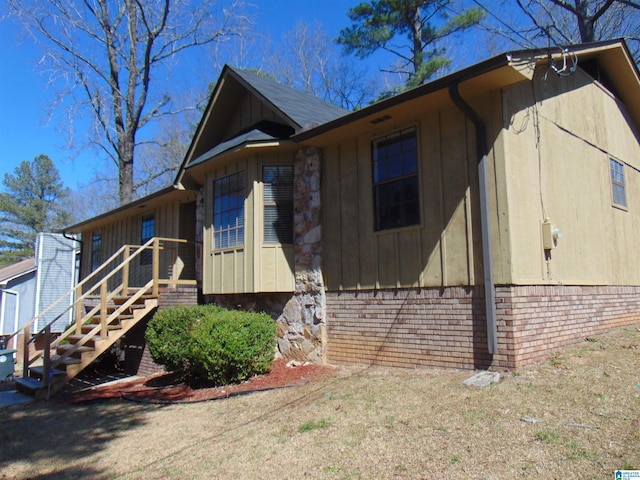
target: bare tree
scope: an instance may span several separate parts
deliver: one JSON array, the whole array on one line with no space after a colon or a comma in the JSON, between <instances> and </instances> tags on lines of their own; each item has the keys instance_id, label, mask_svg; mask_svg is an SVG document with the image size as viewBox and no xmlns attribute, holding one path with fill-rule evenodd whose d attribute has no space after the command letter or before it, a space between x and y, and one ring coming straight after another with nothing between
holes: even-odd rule
<instances>
[{"instance_id":1,"label":"bare tree","mask_svg":"<svg viewBox=\"0 0 640 480\"><path fill-rule=\"evenodd\" d=\"M619 38L626 38L636 62L640 62L640 2L628 0L515 0L469 0L475 5L483 8L489 13L481 26L495 34L499 35L520 46L527 47L580 43Z\"/></svg>"},{"instance_id":2,"label":"bare tree","mask_svg":"<svg viewBox=\"0 0 640 480\"><path fill-rule=\"evenodd\" d=\"M371 81L363 81L366 77L364 69L358 68L341 56L339 50L323 30L320 22L308 23L300 21L295 24L294 28L283 36L281 49L273 58L273 67L267 67L267 71L273 72L276 78L286 84L322 99L349 109L358 108L375 98L378 87Z\"/></svg>"},{"instance_id":3,"label":"bare tree","mask_svg":"<svg viewBox=\"0 0 640 480\"><path fill-rule=\"evenodd\" d=\"M28 30L44 49L43 64L62 74L68 88L61 90L62 97L80 91L80 103L75 105L88 110L93 120L93 133L88 139L113 161L118 170L119 200L121 204L130 202L134 195L134 162L136 147L152 137L143 138L142 129L153 124L160 117L181 111L184 107L175 103L169 93L171 89L169 80L171 63L187 51L215 43L234 35L242 34L245 24L240 12L241 0L236 0L223 10L212 1L172 0L85 0L80 2L71 0L6 0L10 13L19 17Z\"/></svg>"},{"instance_id":4,"label":"bare tree","mask_svg":"<svg viewBox=\"0 0 640 480\"><path fill-rule=\"evenodd\" d=\"M134 177L134 189L143 196L169 185L174 180L175 175L183 160L188 147L192 132L195 128L191 121L183 121L175 116L168 116L161 119L156 129L156 134L153 142L140 145L137 160L137 168Z\"/></svg>"}]
</instances>

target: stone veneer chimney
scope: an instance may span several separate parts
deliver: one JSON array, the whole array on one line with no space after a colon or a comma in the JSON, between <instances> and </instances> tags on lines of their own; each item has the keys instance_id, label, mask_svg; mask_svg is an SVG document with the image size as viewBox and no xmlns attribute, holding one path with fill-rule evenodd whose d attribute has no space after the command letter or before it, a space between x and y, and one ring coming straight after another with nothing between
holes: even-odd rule
<instances>
[{"instance_id":1,"label":"stone veneer chimney","mask_svg":"<svg viewBox=\"0 0 640 480\"><path fill-rule=\"evenodd\" d=\"M320 363L325 362L326 341L325 292L321 269L322 255L321 184L321 167L320 150L309 146L296 152L294 164L294 197L295 293L285 306L282 314L278 319L278 349L283 358Z\"/></svg>"}]
</instances>

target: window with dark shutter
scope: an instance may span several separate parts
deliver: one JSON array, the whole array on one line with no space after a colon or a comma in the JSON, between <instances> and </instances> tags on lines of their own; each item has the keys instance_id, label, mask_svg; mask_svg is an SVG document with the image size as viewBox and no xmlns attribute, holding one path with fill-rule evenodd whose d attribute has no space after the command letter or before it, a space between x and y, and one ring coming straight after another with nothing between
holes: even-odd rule
<instances>
[{"instance_id":1,"label":"window with dark shutter","mask_svg":"<svg viewBox=\"0 0 640 480\"><path fill-rule=\"evenodd\" d=\"M264 192L263 196L264 212L264 243L270 243L289 244L293 243L293 166L263 166L263 180Z\"/></svg>"}]
</instances>

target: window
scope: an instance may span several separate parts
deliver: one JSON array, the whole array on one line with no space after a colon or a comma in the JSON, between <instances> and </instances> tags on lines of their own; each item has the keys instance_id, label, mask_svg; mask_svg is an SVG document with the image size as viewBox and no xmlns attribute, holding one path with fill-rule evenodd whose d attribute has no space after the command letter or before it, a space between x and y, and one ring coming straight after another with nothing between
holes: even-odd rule
<instances>
[{"instance_id":1,"label":"window","mask_svg":"<svg viewBox=\"0 0 640 480\"><path fill-rule=\"evenodd\" d=\"M91 264L91 271L95 271L102 263L101 247L102 242L101 233L97 232L92 234Z\"/></svg>"},{"instance_id":2,"label":"window","mask_svg":"<svg viewBox=\"0 0 640 480\"><path fill-rule=\"evenodd\" d=\"M420 224L418 161L416 131L415 127L374 141L372 146L373 182L375 225L376 231L398 228Z\"/></svg>"},{"instance_id":3,"label":"window","mask_svg":"<svg viewBox=\"0 0 640 480\"><path fill-rule=\"evenodd\" d=\"M243 245L244 241L244 211L245 189L245 172L240 172L214 181L214 249L220 249L229 248Z\"/></svg>"},{"instance_id":4,"label":"window","mask_svg":"<svg viewBox=\"0 0 640 480\"><path fill-rule=\"evenodd\" d=\"M627 207L624 168L623 164L611 158L610 161L610 169L613 204L622 207Z\"/></svg>"},{"instance_id":5,"label":"window","mask_svg":"<svg viewBox=\"0 0 640 480\"><path fill-rule=\"evenodd\" d=\"M264 210L264 243L272 243L289 244L293 243L293 166L264 166L263 173L264 192L263 196Z\"/></svg>"},{"instance_id":6,"label":"window","mask_svg":"<svg viewBox=\"0 0 640 480\"><path fill-rule=\"evenodd\" d=\"M155 220L153 214L142 216L141 225L141 245L143 245L155 236ZM140 265L150 265L152 262L152 256L153 254L151 249L147 249L141 253L140 260Z\"/></svg>"}]
</instances>

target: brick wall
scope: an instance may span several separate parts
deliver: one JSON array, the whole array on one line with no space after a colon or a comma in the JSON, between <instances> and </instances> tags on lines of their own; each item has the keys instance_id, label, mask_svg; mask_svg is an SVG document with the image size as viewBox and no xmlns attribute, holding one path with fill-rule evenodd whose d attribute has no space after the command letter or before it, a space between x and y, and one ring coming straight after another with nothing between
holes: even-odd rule
<instances>
[{"instance_id":1,"label":"brick wall","mask_svg":"<svg viewBox=\"0 0 640 480\"><path fill-rule=\"evenodd\" d=\"M481 287L429 289L384 290L351 292L327 292L327 353L329 363L354 363L377 364L401 367L429 366L463 368L479 368L488 367L491 360L486 347L486 334L483 296Z\"/></svg>"},{"instance_id":2,"label":"brick wall","mask_svg":"<svg viewBox=\"0 0 640 480\"><path fill-rule=\"evenodd\" d=\"M469 369L480 368L519 368L542 360L555 350L615 328L640 322L640 287L501 286L496 289L498 340L498 353L492 356L487 349L483 287L454 287L439 289L422 289L384 290L353 292L327 292L328 362L333 363L376 364L403 367L431 366Z\"/></svg>"},{"instance_id":3,"label":"brick wall","mask_svg":"<svg viewBox=\"0 0 640 480\"><path fill-rule=\"evenodd\" d=\"M164 372L164 367L155 363L152 358L145 340L146 327L150 317L136 324L124 337L121 342L121 347L124 353L124 360L122 366L123 370L129 374L136 374L142 376L147 376L159 373ZM181 305L194 305L198 304L198 289L195 287L181 287L173 289L163 289L159 292L158 309Z\"/></svg>"},{"instance_id":4,"label":"brick wall","mask_svg":"<svg viewBox=\"0 0 640 480\"><path fill-rule=\"evenodd\" d=\"M507 365L511 368L519 368L539 361L550 355L554 350L583 341L587 338L602 334L613 329L640 323L640 287L636 286L514 286L498 288L496 294L498 314L502 321L498 323L499 337L512 344L514 349L513 365Z\"/></svg>"},{"instance_id":5,"label":"brick wall","mask_svg":"<svg viewBox=\"0 0 640 480\"><path fill-rule=\"evenodd\" d=\"M185 286L183 287L168 289L159 289L159 308L181 305L198 305L199 293L198 288L194 286L192 287Z\"/></svg>"}]
</instances>

